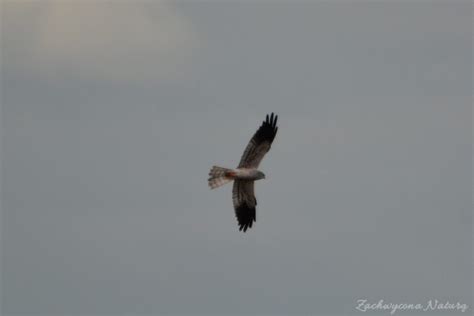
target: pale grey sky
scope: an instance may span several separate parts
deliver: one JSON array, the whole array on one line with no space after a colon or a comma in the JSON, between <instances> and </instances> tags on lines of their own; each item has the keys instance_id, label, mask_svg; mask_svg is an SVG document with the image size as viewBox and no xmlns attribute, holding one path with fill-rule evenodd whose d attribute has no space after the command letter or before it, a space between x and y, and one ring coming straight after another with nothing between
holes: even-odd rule
<instances>
[{"instance_id":1,"label":"pale grey sky","mask_svg":"<svg viewBox=\"0 0 474 316\"><path fill-rule=\"evenodd\" d=\"M7 315L24 314L65 315L365 315L355 310L356 300L422 303L434 299L472 303L472 1L313 1L279 2L257 1L203 2L111 1L3 1L1 5L2 101L2 314ZM211 192L205 180L212 164L235 167L246 144L268 112L279 114L279 133L261 168L268 176L256 185L258 204L256 225L245 234L239 233L232 206L230 185Z\"/></svg>"}]
</instances>

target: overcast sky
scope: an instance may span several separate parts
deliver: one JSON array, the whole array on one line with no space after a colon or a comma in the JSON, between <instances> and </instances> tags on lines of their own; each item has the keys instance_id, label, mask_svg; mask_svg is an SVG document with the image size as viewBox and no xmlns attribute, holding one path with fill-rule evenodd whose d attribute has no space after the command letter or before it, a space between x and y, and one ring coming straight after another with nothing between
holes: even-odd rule
<instances>
[{"instance_id":1,"label":"overcast sky","mask_svg":"<svg viewBox=\"0 0 474 316\"><path fill-rule=\"evenodd\" d=\"M307 1L160 2L154 1L3 1L1 5L2 101L2 314L87 315L357 315L356 300L420 303L435 299L472 304L472 2L468 1ZM245 234L239 232L231 202L231 184L212 192L207 185L208 170L214 164L235 168L245 146L267 113L279 114L279 134L260 168L268 177L256 183L257 223Z\"/></svg>"}]
</instances>

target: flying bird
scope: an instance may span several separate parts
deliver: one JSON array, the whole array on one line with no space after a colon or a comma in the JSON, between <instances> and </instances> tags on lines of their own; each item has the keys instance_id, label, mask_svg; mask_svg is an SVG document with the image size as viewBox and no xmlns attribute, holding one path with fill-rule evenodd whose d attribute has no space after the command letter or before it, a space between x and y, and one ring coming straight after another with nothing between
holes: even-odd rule
<instances>
[{"instance_id":1,"label":"flying bird","mask_svg":"<svg viewBox=\"0 0 474 316\"><path fill-rule=\"evenodd\" d=\"M256 180L265 179L265 174L257 169L264 156L270 149L278 129L276 125L278 116L273 114L267 115L265 120L253 136L247 146L236 169L232 169L215 166L210 170L208 182L211 189L217 188L229 182L234 181L232 194L233 204L238 222L239 230L245 232L256 220L256 207L257 203L254 192L254 183Z\"/></svg>"}]
</instances>

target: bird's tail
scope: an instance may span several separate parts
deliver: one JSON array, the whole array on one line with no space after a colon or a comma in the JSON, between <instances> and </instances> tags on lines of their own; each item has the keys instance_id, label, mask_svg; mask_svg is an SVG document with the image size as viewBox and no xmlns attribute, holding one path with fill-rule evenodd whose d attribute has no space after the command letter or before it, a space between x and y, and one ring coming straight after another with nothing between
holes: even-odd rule
<instances>
[{"instance_id":1,"label":"bird's tail","mask_svg":"<svg viewBox=\"0 0 474 316\"><path fill-rule=\"evenodd\" d=\"M210 171L209 174L210 178L209 176L208 183L210 188L213 189L217 188L231 181L235 178L236 173L234 170L217 166L213 166Z\"/></svg>"}]
</instances>

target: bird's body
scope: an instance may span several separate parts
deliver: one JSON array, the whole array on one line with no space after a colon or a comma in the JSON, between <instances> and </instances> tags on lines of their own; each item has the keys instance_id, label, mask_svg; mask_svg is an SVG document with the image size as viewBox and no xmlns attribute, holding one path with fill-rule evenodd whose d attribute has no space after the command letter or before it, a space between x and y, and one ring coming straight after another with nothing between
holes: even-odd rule
<instances>
[{"instance_id":1,"label":"bird's body","mask_svg":"<svg viewBox=\"0 0 474 316\"><path fill-rule=\"evenodd\" d=\"M257 202L254 193L254 181L264 179L265 175L257 169L264 156L269 150L278 130L276 125L277 117L272 112L271 116L267 115L266 119L251 139L245 150L238 167L236 169L232 169L215 166L214 165L209 174L208 183L211 189L219 187L229 182L234 181L233 192L232 196L235 211L239 224L241 230L246 231L256 220L256 208Z\"/></svg>"},{"instance_id":2,"label":"bird's body","mask_svg":"<svg viewBox=\"0 0 474 316\"><path fill-rule=\"evenodd\" d=\"M265 179L264 173L260 171L255 168L240 168L232 169L224 168L217 166L213 166L209 174L210 175L209 182L209 186L213 189L221 186L233 180L252 181L260 180L261 179Z\"/></svg>"},{"instance_id":3,"label":"bird's body","mask_svg":"<svg viewBox=\"0 0 474 316\"><path fill-rule=\"evenodd\" d=\"M251 180L255 181L258 180L266 178L264 177L266 176L262 172L257 169L253 168L238 168L236 169L235 170L235 179L244 180Z\"/></svg>"}]
</instances>

